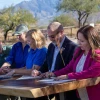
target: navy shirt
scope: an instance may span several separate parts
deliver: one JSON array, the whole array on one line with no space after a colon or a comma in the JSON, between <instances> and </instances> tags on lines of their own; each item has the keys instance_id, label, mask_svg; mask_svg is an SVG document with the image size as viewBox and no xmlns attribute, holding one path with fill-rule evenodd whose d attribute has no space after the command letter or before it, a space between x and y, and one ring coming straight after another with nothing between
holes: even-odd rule
<instances>
[{"instance_id":1,"label":"navy shirt","mask_svg":"<svg viewBox=\"0 0 100 100\"><path fill-rule=\"evenodd\" d=\"M46 58L47 49L44 47L43 48L37 49L36 50L30 49L30 51L27 58L26 63L26 69L32 69L33 65L37 65L41 67L43 64Z\"/></svg>"},{"instance_id":2,"label":"navy shirt","mask_svg":"<svg viewBox=\"0 0 100 100\"><path fill-rule=\"evenodd\" d=\"M14 68L19 68L27 66L25 65L26 63L27 55L28 55L29 45L26 45L23 50L22 43L21 42L17 42L17 43L13 45L12 49L8 57L6 58L6 62L11 63L9 64L13 65Z\"/></svg>"}]
</instances>

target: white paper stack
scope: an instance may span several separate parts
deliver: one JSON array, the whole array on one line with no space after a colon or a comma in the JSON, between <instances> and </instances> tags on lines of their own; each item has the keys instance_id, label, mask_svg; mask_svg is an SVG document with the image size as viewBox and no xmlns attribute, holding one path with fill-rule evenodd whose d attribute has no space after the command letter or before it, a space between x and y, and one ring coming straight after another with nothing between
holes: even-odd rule
<instances>
[{"instance_id":1,"label":"white paper stack","mask_svg":"<svg viewBox=\"0 0 100 100\"><path fill-rule=\"evenodd\" d=\"M37 76L34 76L36 77L30 76L23 75L23 76L17 79L17 80L21 80L32 79L37 79L41 77Z\"/></svg>"}]
</instances>

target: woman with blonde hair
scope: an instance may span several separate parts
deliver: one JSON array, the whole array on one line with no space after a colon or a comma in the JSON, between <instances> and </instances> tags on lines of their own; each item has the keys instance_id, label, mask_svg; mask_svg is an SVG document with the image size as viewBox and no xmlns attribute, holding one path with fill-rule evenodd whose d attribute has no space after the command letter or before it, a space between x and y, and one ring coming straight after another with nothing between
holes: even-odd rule
<instances>
[{"instance_id":1,"label":"woman with blonde hair","mask_svg":"<svg viewBox=\"0 0 100 100\"><path fill-rule=\"evenodd\" d=\"M46 58L47 48L46 50L45 43L45 38L43 34L40 30L34 29L29 30L26 34L26 38L27 42L28 43L30 47L27 59L26 60L26 67L22 69L14 69L8 73L14 74L29 75L31 75L31 71L35 69L37 70L41 69L40 68L43 64Z\"/></svg>"},{"instance_id":2,"label":"woman with blonde hair","mask_svg":"<svg viewBox=\"0 0 100 100\"><path fill-rule=\"evenodd\" d=\"M30 50L28 57L26 61L26 65L27 69L30 69L31 68L39 70L40 68L43 64L46 58L46 54L47 50L45 47L45 38L43 34L40 30L33 29L29 31L28 31L26 35L27 42L30 46L31 49Z\"/></svg>"}]
</instances>

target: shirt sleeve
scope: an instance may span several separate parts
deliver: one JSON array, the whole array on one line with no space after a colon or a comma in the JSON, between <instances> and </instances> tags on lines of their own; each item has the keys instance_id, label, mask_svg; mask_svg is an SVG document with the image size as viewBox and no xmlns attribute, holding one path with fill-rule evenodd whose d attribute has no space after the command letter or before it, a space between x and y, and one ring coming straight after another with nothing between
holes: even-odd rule
<instances>
[{"instance_id":1,"label":"shirt sleeve","mask_svg":"<svg viewBox=\"0 0 100 100\"><path fill-rule=\"evenodd\" d=\"M69 63L68 65L63 68L59 70L54 72L55 75L58 76L67 74L72 72L73 70L74 59L72 59Z\"/></svg>"},{"instance_id":2,"label":"shirt sleeve","mask_svg":"<svg viewBox=\"0 0 100 100\"><path fill-rule=\"evenodd\" d=\"M6 58L5 62L9 62L8 63L12 64L14 57L15 49L15 45L14 45L11 50L9 54Z\"/></svg>"},{"instance_id":3,"label":"shirt sleeve","mask_svg":"<svg viewBox=\"0 0 100 100\"><path fill-rule=\"evenodd\" d=\"M80 72L75 72L77 73L73 72L68 74L68 78L71 79L79 79L92 78L100 76L100 62L94 62L94 64L93 64L87 69Z\"/></svg>"},{"instance_id":4,"label":"shirt sleeve","mask_svg":"<svg viewBox=\"0 0 100 100\"><path fill-rule=\"evenodd\" d=\"M39 50L37 55L33 63L33 65L37 65L41 67L46 59L46 57L47 49L45 48L43 48Z\"/></svg>"}]
</instances>

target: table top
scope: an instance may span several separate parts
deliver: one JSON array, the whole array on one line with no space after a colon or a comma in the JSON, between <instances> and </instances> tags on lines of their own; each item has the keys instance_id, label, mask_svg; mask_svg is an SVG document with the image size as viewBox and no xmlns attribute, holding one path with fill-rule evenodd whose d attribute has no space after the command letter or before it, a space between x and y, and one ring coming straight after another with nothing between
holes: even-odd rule
<instances>
[{"instance_id":1,"label":"table top","mask_svg":"<svg viewBox=\"0 0 100 100\"><path fill-rule=\"evenodd\" d=\"M39 83L38 79L19 80L9 79L11 80L5 79L7 80L1 80L0 83L0 94L9 95L16 96L27 97L31 98L35 98L43 96L45 96L56 93L61 93L61 92L73 90L79 88L90 86L98 84L100 81L100 77L95 77L97 78L91 78L79 80L75 80L70 82L66 82L57 84L53 84L49 83L51 84L40 82Z\"/></svg>"}]
</instances>

